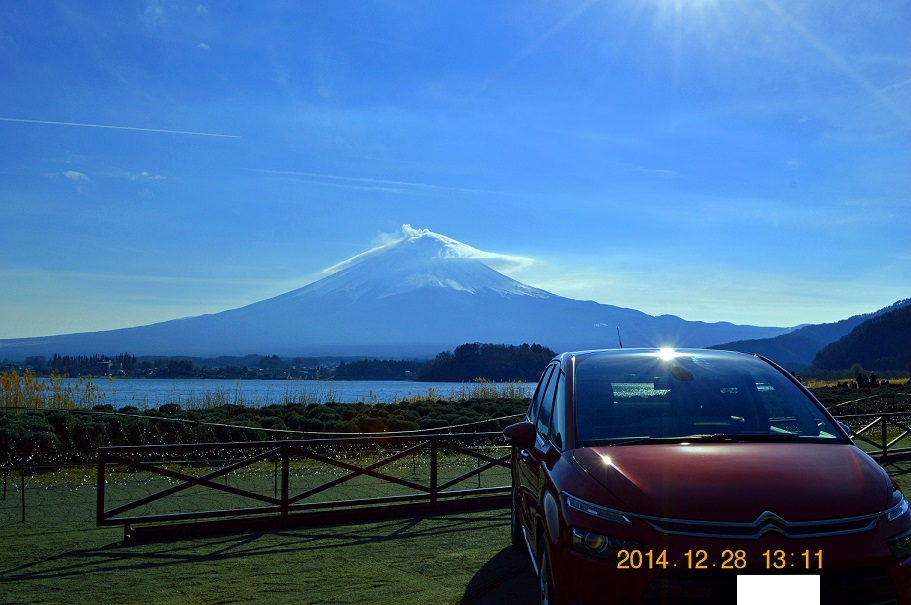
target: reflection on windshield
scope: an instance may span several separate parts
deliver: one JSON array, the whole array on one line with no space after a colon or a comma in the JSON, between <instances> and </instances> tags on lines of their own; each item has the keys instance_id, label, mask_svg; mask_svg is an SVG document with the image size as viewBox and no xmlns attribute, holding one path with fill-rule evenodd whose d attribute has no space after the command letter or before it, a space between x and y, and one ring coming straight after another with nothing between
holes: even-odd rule
<instances>
[{"instance_id":1,"label":"reflection on windshield","mask_svg":"<svg viewBox=\"0 0 911 605\"><path fill-rule=\"evenodd\" d=\"M734 358L711 354L680 354L670 359L648 354L581 357L577 361L575 377L575 399L577 439L580 443L628 444L653 442L806 441L841 442L843 438L814 402L789 380L772 367L758 359L747 357Z\"/></svg>"}]
</instances>

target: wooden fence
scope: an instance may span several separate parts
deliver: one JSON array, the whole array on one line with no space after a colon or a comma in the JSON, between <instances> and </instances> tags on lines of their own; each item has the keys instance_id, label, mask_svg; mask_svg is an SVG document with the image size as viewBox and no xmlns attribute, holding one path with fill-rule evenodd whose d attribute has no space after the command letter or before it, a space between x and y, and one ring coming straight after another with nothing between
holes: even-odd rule
<instances>
[{"instance_id":1,"label":"wooden fence","mask_svg":"<svg viewBox=\"0 0 911 605\"><path fill-rule=\"evenodd\" d=\"M876 413L836 416L837 420L849 426L851 430L851 436L855 443L874 458L880 461L890 461L902 459L911 456L911 429L908 425L911 421L911 414L898 412L896 413Z\"/></svg>"},{"instance_id":2,"label":"wooden fence","mask_svg":"<svg viewBox=\"0 0 911 605\"><path fill-rule=\"evenodd\" d=\"M191 535L211 531L231 531L292 525L325 524L508 506L510 489L509 450L498 431L489 433L450 435L375 436L355 438L260 442L110 447L98 450L97 471L88 470L83 480L97 481L95 522L102 526L122 525L127 538L139 539L145 536ZM848 414L835 418L848 425L855 443L882 464L911 458L911 413ZM15 463L10 459L1 462L3 504L16 506L15 516L25 522L27 478L44 476L60 466Z\"/></svg>"},{"instance_id":3,"label":"wooden fence","mask_svg":"<svg viewBox=\"0 0 911 605\"><path fill-rule=\"evenodd\" d=\"M502 507L510 502L509 450L499 432L489 433L379 437L182 445L108 447L99 449L97 481L97 522L99 526L124 525L126 538L137 539L152 532L158 537L165 533L184 536L209 531L228 531L295 525L345 523L364 520ZM136 486L144 487L147 494L137 497ZM160 524L147 532L147 524Z\"/></svg>"}]
</instances>

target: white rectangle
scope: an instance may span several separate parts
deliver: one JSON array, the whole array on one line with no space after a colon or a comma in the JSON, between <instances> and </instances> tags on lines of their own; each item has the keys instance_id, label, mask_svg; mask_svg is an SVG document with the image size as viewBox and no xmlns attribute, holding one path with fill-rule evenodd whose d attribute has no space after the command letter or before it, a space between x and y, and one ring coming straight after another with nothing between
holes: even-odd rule
<instances>
[{"instance_id":1,"label":"white rectangle","mask_svg":"<svg viewBox=\"0 0 911 605\"><path fill-rule=\"evenodd\" d=\"M737 580L737 605L768 605L772 602L776 605L820 605L820 576L816 575L738 575Z\"/></svg>"}]
</instances>

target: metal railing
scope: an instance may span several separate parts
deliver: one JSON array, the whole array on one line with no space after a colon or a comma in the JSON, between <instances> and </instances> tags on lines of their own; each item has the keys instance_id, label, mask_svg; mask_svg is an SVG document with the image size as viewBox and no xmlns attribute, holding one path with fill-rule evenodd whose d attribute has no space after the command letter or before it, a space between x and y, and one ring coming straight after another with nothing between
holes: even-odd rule
<instances>
[{"instance_id":1,"label":"metal railing","mask_svg":"<svg viewBox=\"0 0 911 605\"><path fill-rule=\"evenodd\" d=\"M509 451L500 432L446 435L425 435L210 444L100 447L98 457L96 521L99 526L124 525L126 537L137 537L137 524L195 522L178 530L181 534L202 529L199 520L216 520L243 528L352 522L372 518L418 515L506 506L510 498ZM136 485L144 486L149 493L136 498ZM127 496L117 499L118 488Z\"/></svg>"}]
</instances>

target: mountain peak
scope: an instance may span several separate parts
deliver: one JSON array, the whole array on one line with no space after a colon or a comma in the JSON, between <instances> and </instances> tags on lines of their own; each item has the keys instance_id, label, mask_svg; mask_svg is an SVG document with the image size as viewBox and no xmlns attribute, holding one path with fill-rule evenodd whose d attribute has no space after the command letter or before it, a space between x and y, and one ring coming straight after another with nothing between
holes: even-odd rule
<instances>
[{"instance_id":1,"label":"mountain peak","mask_svg":"<svg viewBox=\"0 0 911 605\"><path fill-rule=\"evenodd\" d=\"M296 295L343 292L353 299L364 297L382 298L424 288L439 288L474 294L484 292L508 296L530 296L540 298L551 297L549 293L517 281L499 272L489 265L523 267L533 263L531 259L487 252L425 229L415 229L407 224L389 241L348 259L326 270L330 275L292 293Z\"/></svg>"},{"instance_id":2,"label":"mountain peak","mask_svg":"<svg viewBox=\"0 0 911 605\"><path fill-rule=\"evenodd\" d=\"M636 310L557 296L517 281L497 271L498 267L520 268L531 263L531 259L485 252L439 234L405 225L400 232L371 249L327 270L328 276L297 290L222 312L125 329L7 341L0 340L0 355L20 359L33 355L86 354L101 351L130 351L140 355L242 355L255 351L289 356L325 355L421 356L434 354L464 342L522 343L539 342L561 351L615 346L614 327L621 327L626 346L655 346L671 344L687 347L775 336L787 330L720 323L689 322L674 316L655 317Z\"/></svg>"}]
</instances>

